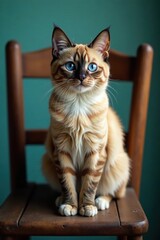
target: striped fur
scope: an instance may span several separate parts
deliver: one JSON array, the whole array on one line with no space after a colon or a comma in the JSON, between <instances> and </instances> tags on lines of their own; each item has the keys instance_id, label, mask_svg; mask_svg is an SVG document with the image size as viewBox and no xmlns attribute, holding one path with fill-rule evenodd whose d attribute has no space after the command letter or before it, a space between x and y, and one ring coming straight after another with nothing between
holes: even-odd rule
<instances>
[{"instance_id":1,"label":"striped fur","mask_svg":"<svg viewBox=\"0 0 160 240\"><path fill-rule=\"evenodd\" d=\"M46 147L47 151L43 158L43 172L49 182L53 188L61 192L61 195L56 201L60 214L67 216L75 215L79 212L81 215L90 216L97 214L97 210L103 210L108 207L112 197L124 197L125 191L129 176L129 169L130 165L128 156L124 150L123 143L123 133L121 124L116 114L108 105L108 98L105 91L108 84L109 72L109 66L105 61L109 48L110 37L108 28L102 31L90 45L72 44L66 35L61 29L56 27L53 32L53 59L51 67L54 87L54 89L50 98L49 107L51 118L51 122L46 142ZM91 72L88 67L90 63L94 63L97 67L96 71ZM74 63L68 67L74 66L73 70L67 69L65 63Z\"/></svg>"}]
</instances>

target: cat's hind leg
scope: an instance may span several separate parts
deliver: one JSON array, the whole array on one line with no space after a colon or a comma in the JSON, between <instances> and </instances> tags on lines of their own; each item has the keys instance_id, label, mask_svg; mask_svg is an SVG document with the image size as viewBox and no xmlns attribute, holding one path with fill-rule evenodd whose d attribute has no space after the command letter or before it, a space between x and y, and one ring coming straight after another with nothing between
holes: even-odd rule
<instances>
[{"instance_id":1,"label":"cat's hind leg","mask_svg":"<svg viewBox=\"0 0 160 240\"><path fill-rule=\"evenodd\" d=\"M109 208L110 203L112 199L113 198L109 195L105 196L100 196L95 199L95 204L98 210L104 210Z\"/></svg>"},{"instance_id":2,"label":"cat's hind leg","mask_svg":"<svg viewBox=\"0 0 160 240\"><path fill-rule=\"evenodd\" d=\"M111 201L113 197L111 195L107 195L105 196L98 196L95 200L95 204L98 210L104 210L109 208L110 204ZM125 183L122 183L120 187L119 187L115 193L115 198L118 198L119 199L124 197L126 192L126 188L127 182L123 182Z\"/></svg>"},{"instance_id":3,"label":"cat's hind leg","mask_svg":"<svg viewBox=\"0 0 160 240\"><path fill-rule=\"evenodd\" d=\"M119 199L124 197L126 193L126 190L127 182L123 182L122 184L118 189L115 194L115 197Z\"/></svg>"}]
</instances>

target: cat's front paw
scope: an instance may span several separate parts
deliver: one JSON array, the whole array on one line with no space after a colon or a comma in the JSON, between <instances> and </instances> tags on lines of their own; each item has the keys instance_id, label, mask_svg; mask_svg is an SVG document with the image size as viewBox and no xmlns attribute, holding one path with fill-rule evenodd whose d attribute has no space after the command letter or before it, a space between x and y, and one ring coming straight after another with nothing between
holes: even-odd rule
<instances>
[{"instance_id":1,"label":"cat's front paw","mask_svg":"<svg viewBox=\"0 0 160 240\"><path fill-rule=\"evenodd\" d=\"M77 214L77 207L69 205L70 204L64 204L60 205L59 209L59 213L64 216L73 216Z\"/></svg>"},{"instance_id":2,"label":"cat's front paw","mask_svg":"<svg viewBox=\"0 0 160 240\"><path fill-rule=\"evenodd\" d=\"M79 211L80 215L85 216L91 217L95 216L98 212L97 207L93 205L88 205L81 207Z\"/></svg>"}]
</instances>

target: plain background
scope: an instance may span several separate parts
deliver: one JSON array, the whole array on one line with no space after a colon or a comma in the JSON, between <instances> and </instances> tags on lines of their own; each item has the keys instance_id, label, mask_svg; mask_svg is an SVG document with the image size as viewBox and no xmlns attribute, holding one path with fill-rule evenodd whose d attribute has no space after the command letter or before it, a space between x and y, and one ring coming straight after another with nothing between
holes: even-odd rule
<instances>
[{"instance_id":1,"label":"plain background","mask_svg":"<svg viewBox=\"0 0 160 240\"><path fill-rule=\"evenodd\" d=\"M151 88L145 146L141 190L141 203L147 214L150 224L149 231L145 236L145 240L156 240L160 239L160 233L158 233L160 226L160 212L159 208L160 186L160 164L159 160L160 138L160 113L159 109L160 103L159 71L160 35L160 23L159 19L160 5L158 0L57 0L0 0L0 204L9 192L9 164L8 141L7 114L6 82L5 61L5 45L8 40L14 39L20 42L23 51L30 51L51 46L51 35L54 22L62 28L74 42L85 42L89 43L100 31L110 25L111 27L111 47L117 50L134 55L139 44L146 42L152 45L154 49L154 61ZM25 105L25 125L29 128L47 127L49 123L48 102L51 86L49 81L42 81L32 80L28 82L25 79L24 83ZM110 96L111 104L119 113L125 128L127 129L127 125L128 115L127 111L130 103L130 94L132 87L129 83L124 84L124 87L120 87L118 83L114 83L108 90ZM27 147L27 155L28 159L27 164L28 177L30 181L44 181L41 171L41 156L45 150L41 147ZM71 237L54 237L51 239L71 239ZM34 239L49 239L46 237L37 237ZM91 239L104 239L104 237L93 237ZM72 239L79 239L79 237L72 237ZM91 237L85 238L89 240Z\"/></svg>"}]
</instances>

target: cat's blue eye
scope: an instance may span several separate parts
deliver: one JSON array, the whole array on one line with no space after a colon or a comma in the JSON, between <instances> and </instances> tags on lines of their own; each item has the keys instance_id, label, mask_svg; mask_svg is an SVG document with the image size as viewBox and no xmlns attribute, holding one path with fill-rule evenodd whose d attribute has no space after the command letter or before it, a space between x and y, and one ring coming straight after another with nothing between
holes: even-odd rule
<instances>
[{"instance_id":1,"label":"cat's blue eye","mask_svg":"<svg viewBox=\"0 0 160 240\"><path fill-rule=\"evenodd\" d=\"M65 64L65 68L69 71L74 71L76 68L74 63L72 62L68 62Z\"/></svg>"},{"instance_id":2,"label":"cat's blue eye","mask_svg":"<svg viewBox=\"0 0 160 240\"><path fill-rule=\"evenodd\" d=\"M98 67L96 63L90 63L88 66L88 70L91 72L95 72L96 71Z\"/></svg>"}]
</instances>

